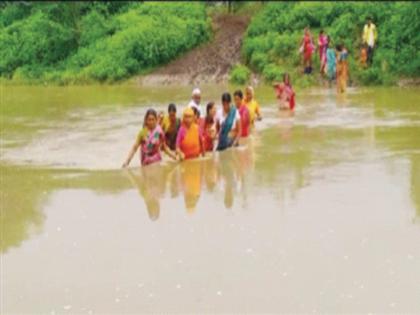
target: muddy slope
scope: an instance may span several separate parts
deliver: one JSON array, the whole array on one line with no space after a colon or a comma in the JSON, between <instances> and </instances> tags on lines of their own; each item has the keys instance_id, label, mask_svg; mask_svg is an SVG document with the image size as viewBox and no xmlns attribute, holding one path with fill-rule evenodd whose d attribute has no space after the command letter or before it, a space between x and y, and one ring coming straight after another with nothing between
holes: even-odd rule
<instances>
[{"instance_id":1,"label":"muddy slope","mask_svg":"<svg viewBox=\"0 0 420 315\"><path fill-rule=\"evenodd\" d=\"M143 85L172 84L193 84L226 82L228 78L228 74L230 67L239 61L242 38L249 22L249 18L245 16L232 16L225 15L214 18L213 23L214 36L213 40L194 49L165 66L159 68L154 72L145 76L138 78L139 83Z\"/></svg>"}]
</instances>

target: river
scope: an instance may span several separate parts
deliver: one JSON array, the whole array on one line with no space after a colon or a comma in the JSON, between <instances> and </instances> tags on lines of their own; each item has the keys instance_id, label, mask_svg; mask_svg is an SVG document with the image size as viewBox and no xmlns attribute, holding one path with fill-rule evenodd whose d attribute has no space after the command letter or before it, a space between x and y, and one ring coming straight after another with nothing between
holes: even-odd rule
<instances>
[{"instance_id":1,"label":"river","mask_svg":"<svg viewBox=\"0 0 420 315\"><path fill-rule=\"evenodd\" d=\"M420 88L354 88L338 97L333 90L311 89L298 93L296 114L292 117L277 113L273 91L268 87L258 87L255 92L264 116L247 145L202 159L180 163L167 160L158 165L140 168L137 154L127 171L120 168L139 129L146 109L151 106L164 111L168 103L187 104L191 87L143 88L131 85L77 87L3 86L1 90L1 308L1 314L30 313L44 314L141 313L186 313L341 312L416 313L420 308ZM225 86L201 86L204 101L219 100Z\"/></svg>"}]
</instances>

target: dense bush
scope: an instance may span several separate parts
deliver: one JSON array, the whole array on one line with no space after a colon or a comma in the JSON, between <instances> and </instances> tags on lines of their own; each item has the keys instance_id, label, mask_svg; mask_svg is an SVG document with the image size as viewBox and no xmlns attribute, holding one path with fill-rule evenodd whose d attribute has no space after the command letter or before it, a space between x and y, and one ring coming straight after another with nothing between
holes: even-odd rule
<instances>
[{"instance_id":1,"label":"dense bush","mask_svg":"<svg viewBox=\"0 0 420 315\"><path fill-rule=\"evenodd\" d=\"M297 68L300 64L300 56L298 50L305 26L310 26L315 42L319 32L322 27L331 37L334 45L340 42L345 44L350 53L350 69L352 79L368 84L393 84L398 76L420 76L420 3L414 2L287 2L275 3L267 3L262 10L253 18L245 36L242 52L245 62L254 70L260 72L267 81L275 80L281 71L286 71L298 74ZM361 69L358 65L359 53L362 41L361 36L367 16L372 16L378 31L378 40L375 52L373 65L368 69ZM319 63L314 55L314 70Z\"/></svg>"},{"instance_id":2,"label":"dense bush","mask_svg":"<svg viewBox=\"0 0 420 315\"><path fill-rule=\"evenodd\" d=\"M203 3L168 3L150 2L146 3L112 2L72 2L62 3L49 3L7 4L0 10L0 23L4 26L0 31L0 76L24 81L33 80L52 81L64 84L76 82L85 82L94 80L105 81L113 81L123 79L169 61L181 53L209 39L210 33L210 23Z\"/></svg>"},{"instance_id":3,"label":"dense bush","mask_svg":"<svg viewBox=\"0 0 420 315\"><path fill-rule=\"evenodd\" d=\"M243 85L247 83L248 82L250 78L251 72L246 66L239 64L237 64L231 69L229 77L230 82Z\"/></svg>"}]
</instances>

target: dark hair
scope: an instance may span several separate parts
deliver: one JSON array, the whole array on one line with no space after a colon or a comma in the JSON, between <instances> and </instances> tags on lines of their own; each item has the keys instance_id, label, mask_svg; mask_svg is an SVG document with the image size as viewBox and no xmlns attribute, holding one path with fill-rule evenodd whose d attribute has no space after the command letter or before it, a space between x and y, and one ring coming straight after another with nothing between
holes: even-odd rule
<instances>
[{"instance_id":1,"label":"dark hair","mask_svg":"<svg viewBox=\"0 0 420 315\"><path fill-rule=\"evenodd\" d=\"M343 45L341 44L337 44L336 46L336 50L340 52L342 51Z\"/></svg>"},{"instance_id":2,"label":"dark hair","mask_svg":"<svg viewBox=\"0 0 420 315\"><path fill-rule=\"evenodd\" d=\"M319 33L319 34L323 34L324 32L324 30L322 28Z\"/></svg>"},{"instance_id":3,"label":"dark hair","mask_svg":"<svg viewBox=\"0 0 420 315\"><path fill-rule=\"evenodd\" d=\"M243 94L241 90L236 90L234 93L234 97L237 96L241 99L243 99Z\"/></svg>"},{"instance_id":4,"label":"dark hair","mask_svg":"<svg viewBox=\"0 0 420 315\"><path fill-rule=\"evenodd\" d=\"M288 83L290 87L291 85L291 81L289 73L285 72L283 75L283 80L284 84L287 76L288 79Z\"/></svg>"},{"instance_id":5,"label":"dark hair","mask_svg":"<svg viewBox=\"0 0 420 315\"><path fill-rule=\"evenodd\" d=\"M210 112L214 106L215 103L213 102L209 102L206 107L206 119L205 117L206 124L210 124L213 123L213 118L210 117Z\"/></svg>"},{"instance_id":6,"label":"dark hair","mask_svg":"<svg viewBox=\"0 0 420 315\"><path fill-rule=\"evenodd\" d=\"M221 99L223 104L225 102L231 103L231 97L230 93L226 92L224 94L223 92Z\"/></svg>"},{"instance_id":7,"label":"dark hair","mask_svg":"<svg viewBox=\"0 0 420 315\"><path fill-rule=\"evenodd\" d=\"M192 107L192 109L194 113L194 114L198 119L200 116L200 112L199 111L196 107Z\"/></svg>"},{"instance_id":8,"label":"dark hair","mask_svg":"<svg viewBox=\"0 0 420 315\"><path fill-rule=\"evenodd\" d=\"M147 120L150 115L154 116L157 120L157 112L153 109L148 109L145 114L143 124L144 127L145 125Z\"/></svg>"},{"instance_id":9,"label":"dark hair","mask_svg":"<svg viewBox=\"0 0 420 315\"><path fill-rule=\"evenodd\" d=\"M176 110L176 105L172 103L171 102L168 106L168 113L175 112L176 114L177 108Z\"/></svg>"}]
</instances>

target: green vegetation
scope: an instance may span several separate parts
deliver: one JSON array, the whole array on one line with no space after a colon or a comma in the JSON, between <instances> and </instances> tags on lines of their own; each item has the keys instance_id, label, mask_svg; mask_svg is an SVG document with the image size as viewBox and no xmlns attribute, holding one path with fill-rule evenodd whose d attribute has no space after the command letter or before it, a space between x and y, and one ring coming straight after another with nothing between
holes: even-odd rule
<instances>
[{"instance_id":1,"label":"green vegetation","mask_svg":"<svg viewBox=\"0 0 420 315\"><path fill-rule=\"evenodd\" d=\"M248 82L250 78L251 72L246 66L240 64L236 64L231 70L229 75L229 79L232 83L243 84L244 84Z\"/></svg>"},{"instance_id":2,"label":"green vegetation","mask_svg":"<svg viewBox=\"0 0 420 315\"><path fill-rule=\"evenodd\" d=\"M210 21L207 17L205 4L199 3L163 3L153 2L141 3L119 2L81 2L33 3L27 2L13 3L0 3L0 77L20 82L50 82L62 84L91 82L92 81L110 82L123 79L168 62L180 54L205 41L209 40L211 33Z\"/></svg>"},{"instance_id":3,"label":"green vegetation","mask_svg":"<svg viewBox=\"0 0 420 315\"><path fill-rule=\"evenodd\" d=\"M267 82L278 80L285 71L291 73L294 82L302 86L307 86L317 82L318 75L307 76L299 75L300 71L301 56L298 51L305 26L309 25L316 43L319 30L323 29L332 37L333 45L343 42L349 50L350 56L349 64L351 80L366 84L393 84L398 77L415 77L420 75L420 3L414 2L284 2L276 3L267 3L255 16L248 28L242 49L245 63L254 71L261 73ZM378 40L375 52L373 65L367 69L362 69L358 64L359 53L362 41L361 36L367 16L371 16L378 29ZM319 68L319 60L317 53L313 58L313 66L315 74Z\"/></svg>"}]
</instances>

